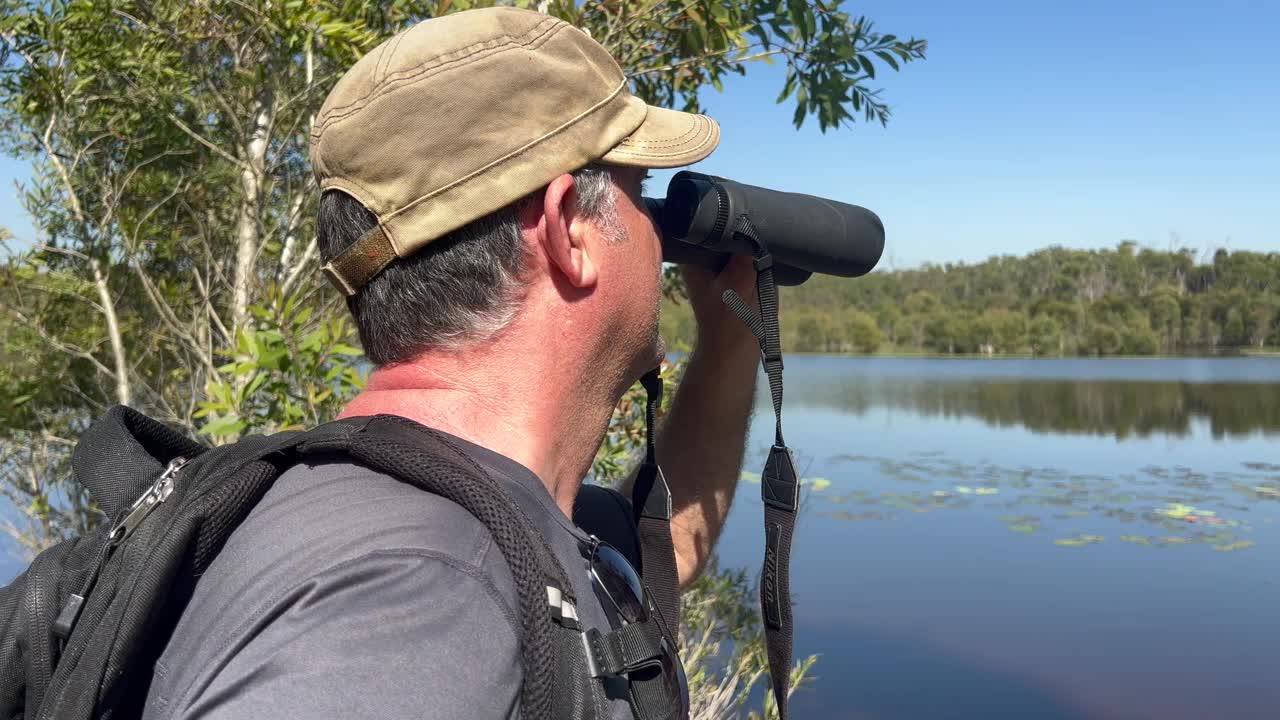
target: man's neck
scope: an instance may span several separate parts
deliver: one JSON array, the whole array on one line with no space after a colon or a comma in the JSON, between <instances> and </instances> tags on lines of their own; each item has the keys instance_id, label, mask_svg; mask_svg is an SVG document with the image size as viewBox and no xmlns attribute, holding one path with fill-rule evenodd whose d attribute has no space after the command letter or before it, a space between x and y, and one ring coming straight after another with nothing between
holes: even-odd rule
<instances>
[{"instance_id":1,"label":"man's neck","mask_svg":"<svg viewBox=\"0 0 1280 720\"><path fill-rule=\"evenodd\" d=\"M533 348L512 347L519 339L507 337L468 351L425 354L409 363L374 370L364 390L343 410L342 417L388 414L405 417L497 452L527 467L538 476L564 514L571 517L573 502L605 432L613 408L629 383L616 371L611 378L601 372L606 363L574 367L566 359L547 352L549 345L537 342Z\"/></svg>"}]
</instances>

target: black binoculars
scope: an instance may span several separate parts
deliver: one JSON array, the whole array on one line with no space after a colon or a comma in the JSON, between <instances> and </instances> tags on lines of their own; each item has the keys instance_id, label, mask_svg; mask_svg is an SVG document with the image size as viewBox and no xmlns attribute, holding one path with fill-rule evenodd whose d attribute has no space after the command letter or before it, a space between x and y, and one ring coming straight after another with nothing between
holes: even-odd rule
<instances>
[{"instance_id":1,"label":"black binoculars","mask_svg":"<svg viewBox=\"0 0 1280 720\"><path fill-rule=\"evenodd\" d=\"M845 277L858 277L871 271L880 259L884 244L884 228L879 218L868 209L814 196L772 190L684 170L671 179L665 199L643 198L662 232L663 260L670 263L699 265L718 271L732 254L756 254L753 240L739 232L739 219L746 215L773 257L775 282L780 285L800 285L815 272Z\"/></svg>"}]
</instances>

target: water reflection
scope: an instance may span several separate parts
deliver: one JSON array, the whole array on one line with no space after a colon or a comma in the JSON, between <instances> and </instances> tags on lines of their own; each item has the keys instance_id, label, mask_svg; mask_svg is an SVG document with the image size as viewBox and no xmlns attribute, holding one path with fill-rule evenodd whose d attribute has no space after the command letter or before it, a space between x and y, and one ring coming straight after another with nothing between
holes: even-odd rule
<instances>
[{"instance_id":1,"label":"water reflection","mask_svg":"<svg viewBox=\"0 0 1280 720\"><path fill-rule=\"evenodd\" d=\"M1195 423L1206 422L1214 438L1240 437L1259 432L1270 434L1280 432L1280 384L1033 380L1000 380L977 378L841 378L836 382L808 382L794 375L788 377L787 406L826 408L860 415L881 407L904 409L928 417L974 417L994 427L1023 427L1038 433L1105 435L1120 439L1164 434L1182 437L1191 435Z\"/></svg>"},{"instance_id":2,"label":"water reflection","mask_svg":"<svg viewBox=\"0 0 1280 720\"><path fill-rule=\"evenodd\" d=\"M1280 428L1280 360L1030 361L787 357L787 433L806 483L791 572L797 599L797 653L821 653L815 685L796 696L797 717L958 718L1271 718L1280 704L1280 690L1266 674L1278 665L1280 646L1275 613L1280 593L1273 560L1280 549L1280 458L1274 436ZM742 488L719 551L723 565L759 569L761 541L759 487ZM759 401L746 468L758 472L774 437L768 394Z\"/></svg>"}]
</instances>

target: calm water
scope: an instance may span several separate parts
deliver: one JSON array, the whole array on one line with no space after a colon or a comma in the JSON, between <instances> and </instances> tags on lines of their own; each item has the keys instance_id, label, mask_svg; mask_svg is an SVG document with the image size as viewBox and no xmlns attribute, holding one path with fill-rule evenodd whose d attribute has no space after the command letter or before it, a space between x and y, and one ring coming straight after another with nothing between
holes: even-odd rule
<instances>
[{"instance_id":1,"label":"calm water","mask_svg":"<svg viewBox=\"0 0 1280 720\"><path fill-rule=\"evenodd\" d=\"M820 654L815 683L797 695L795 716L803 718L1280 718L1280 465L1280 359L1084 360L965 360L795 357L787 360L786 430L804 476L818 480L807 490L795 544L792 581L797 608L797 655ZM722 564L758 568L762 541L758 488L746 475L720 550ZM763 413L754 424L748 470L760 470L773 431Z\"/></svg>"},{"instance_id":2,"label":"calm water","mask_svg":"<svg viewBox=\"0 0 1280 720\"><path fill-rule=\"evenodd\" d=\"M1280 718L1280 450L1280 360L963 360L794 357L787 360L786 429L804 477L820 480L807 489L792 559L798 655L820 654L815 682L796 696L796 718L832 718L1206 719ZM720 548L721 564L757 569L763 544L758 487L746 476ZM761 414L753 429L748 470L760 470L773 426ZM0 553L0 581L7 581L19 566L8 553Z\"/></svg>"}]
</instances>

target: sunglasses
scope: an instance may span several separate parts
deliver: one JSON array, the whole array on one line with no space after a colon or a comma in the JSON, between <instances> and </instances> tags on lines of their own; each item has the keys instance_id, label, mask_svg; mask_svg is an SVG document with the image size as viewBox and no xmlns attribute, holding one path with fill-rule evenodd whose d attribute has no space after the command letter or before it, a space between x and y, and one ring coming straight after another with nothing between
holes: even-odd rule
<instances>
[{"instance_id":1,"label":"sunglasses","mask_svg":"<svg viewBox=\"0 0 1280 720\"><path fill-rule=\"evenodd\" d=\"M652 602L640 576L623 554L612 546L592 536L590 547L590 569L593 581L607 599L624 626L655 621L664 622L657 608ZM652 717L653 713L648 711L657 705L679 710L678 718L687 718L689 713L687 676L674 650L664 637L661 646L661 652L655 661L628 674L630 688L627 694L634 714L642 718ZM654 704L652 696L656 684L663 701Z\"/></svg>"}]
</instances>

